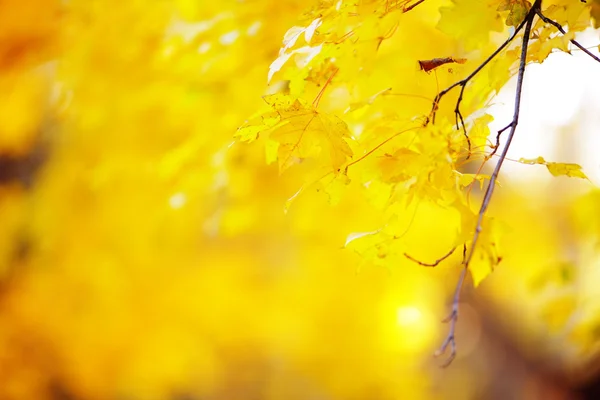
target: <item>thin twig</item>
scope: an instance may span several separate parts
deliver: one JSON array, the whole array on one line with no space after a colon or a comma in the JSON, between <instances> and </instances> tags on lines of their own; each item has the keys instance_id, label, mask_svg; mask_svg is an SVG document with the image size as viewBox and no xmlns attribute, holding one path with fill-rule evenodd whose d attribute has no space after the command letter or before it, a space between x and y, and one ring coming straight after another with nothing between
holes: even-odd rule
<instances>
[{"instance_id":1,"label":"thin twig","mask_svg":"<svg viewBox=\"0 0 600 400\"><path fill-rule=\"evenodd\" d=\"M316 97L313 102L313 107L316 109L327 87L328 87L332 80L339 70L337 67L329 77L321 89Z\"/></svg>"},{"instance_id":2,"label":"thin twig","mask_svg":"<svg viewBox=\"0 0 600 400\"><path fill-rule=\"evenodd\" d=\"M536 0L532 7L519 27L524 26L525 28L523 36L516 90L514 112L512 122L501 130L499 134L510 128L507 138L507 141L491 176L479 211L477 221L473 238L468 250L466 246L463 249L463 263L464 267L459 278L456 288L452 304L452 310L450 314L444 321L450 324L449 331L441 347L436 351L435 356L441 356L450 346L450 354L448 358L442 365L444 367L449 366L456 356L456 349L455 332L458 319L460 295L467 271L470 263L473 257L482 228L482 224L485 213L490 203L498 176L509 149L515 133L519 118L522 90L525 70L529 39L534 18L541 4L541 0Z\"/></svg>"},{"instance_id":3,"label":"thin twig","mask_svg":"<svg viewBox=\"0 0 600 400\"><path fill-rule=\"evenodd\" d=\"M408 259L422 266L429 267L436 267L441 262L453 254L456 248L457 247L453 247L448 253L443 256L432 263L427 263L420 261L406 253L404 253L404 256Z\"/></svg>"},{"instance_id":4,"label":"thin twig","mask_svg":"<svg viewBox=\"0 0 600 400\"><path fill-rule=\"evenodd\" d=\"M540 9L536 9L536 14L546 23L548 23L556 27L559 32L564 35L567 33L559 23L547 17L542 13ZM596 56L574 39L571 39L570 42L596 61L600 63L600 58Z\"/></svg>"},{"instance_id":5,"label":"thin twig","mask_svg":"<svg viewBox=\"0 0 600 400\"><path fill-rule=\"evenodd\" d=\"M481 64L470 74L463 79L451 85L447 88L438 93L433 102L432 109L430 113L432 123L435 123L435 118L439 103L446 94L456 87L460 86L462 87L457 106L460 104L464 90L466 84L473 78L507 46L510 44L524 26L527 20L530 15L528 14L525 20L519 24L511 36L504 42Z\"/></svg>"},{"instance_id":6,"label":"thin twig","mask_svg":"<svg viewBox=\"0 0 600 400\"><path fill-rule=\"evenodd\" d=\"M349 167L356 164L375 152L378 149L398 136L404 133L420 128L420 125L415 127L408 128L401 131L397 132L382 142L380 143L357 159L354 160L345 167L344 174L347 174Z\"/></svg>"},{"instance_id":7,"label":"thin twig","mask_svg":"<svg viewBox=\"0 0 600 400\"><path fill-rule=\"evenodd\" d=\"M496 140L491 153L485 157L486 161L490 159L494 156L499 148L500 144L500 138L503 132L504 132L509 128L511 127L512 121L511 123L501 129L497 131Z\"/></svg>"},{"instance_id":8,"label":"thin twig","mask_svg":"<svg viewBox=\"0 0 600 400\"><path fill-rule=\"evenodd\" d=\"M458 320L459 305L460 295L466 274L467 270L466 267L462 269L455 291L453 301L451 314L442 322L450 323L449 332L441 346L434 354L434 356L438 357L444 354L448 347L450 345L451 352L447 359L441 365L441 367L445 368L449 366L457 355L456 346L455 334L456 330L456 324Z\"/></svg>"},{"instance_id":9,"label":"thin twig","mask_svg":"<svg viewBox=\"0 0 600 400\"><path fill-rule=\"evenodd\" d=\"M460 129L458 122L460 122L463 129L463 133L467 140L470 155L471 143L466 130L464 119L460 110L460 105L463 99L464 92L467 84L473 78L506 47L510 44L524 26L528 19L532 19L531 11L526 17L516 28L512 35L504 42L482 63L470 74L466 77L438 93L434 100L430 114L432 123L435 123L435 119L439 104L443 96L444 96L453 89L459 86L461 87L454 111L456 119L456 128Z\"/></svg>"},{"instance_id":10,"label":"thin twig","mask_svg":"<svg viewBox=\"0 0 600 400\"><path fill-rule=\"evenodd\" d=\"M448 317L443 320L444 323L450 323L450 327L449 332L441 346L434 354L435 357L442 356L450 345L451 351L449 356L441 366L444 368L448 367L452 362L456 356L456 352L455 329L458 318L460 295L468 269L466 264L465 264L467 248L465 243L463 246L463 263L464 267L461 272L459 279L454 292L452 307L452 311Z\"/></svg>"},{"instance_id":11,"label":"thin twig","mask_svg":"<svg viewBox=\"0 0 600 400\"><path fill-rule=\"evenodd\" d=\"M411 10L417 6L425 1L426 0L418 0L418 1L407 7L403 8L402 12L405 13Z\"/></svg>"}]
</instances>

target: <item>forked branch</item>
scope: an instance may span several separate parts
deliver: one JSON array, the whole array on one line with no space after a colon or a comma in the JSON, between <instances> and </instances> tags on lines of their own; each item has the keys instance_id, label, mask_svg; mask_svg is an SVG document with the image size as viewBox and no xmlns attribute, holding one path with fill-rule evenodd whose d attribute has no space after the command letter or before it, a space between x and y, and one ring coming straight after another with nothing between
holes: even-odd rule
<instances>
[{"instance_id":1,"label":"forked branch","mask_svg":"<svg viewBox=\"0 0 600 400\"><path fill-rule=\"evenodd\" d=\"M456 129L460 129L462 126L463 133L467 140L468 146L468 154L467 158L469 158L471 151L471 144L466 129L463 116L460 110L460 105L462 101L465 89L468 82L472 79L490 62L511 43L525 25L528 20L532 20L535 14L535 12L532 7L525 18L516 28L512 35L504 42L485 60L470 74L466 77L438 93L434 100L430 114L430 119L432 123L435 123L436 114L441 100L444 96L455 88L460 86L461 88L454 110Z\"/></svg>"},{"instance_id":2,"label":"forked branch","mask_svg":"<svg viewBox=\"0 0 600 400\"><path fill-rule=\"evenodd\" d=\"M567 33L561 25L557 22L547 17L542 13L540 9L535 10L540 19L541 19L546 23L550 24L557 28L560 33L564 35ZM600 58L596 56L574 39L571 39L570 42L581 50L590 57L596 61L600 63Z\"/></svg>"},{"instance_id":3,"label":"forked branch","mask_svg":"<svg viewBox=\"0 0 600 400\"><path fill-rule=\"evenodd\" d=\"M456 355L456 343L455 338L456 324L458 319L460 295L469 265L474 255L482 229L482 224L485 213L490 203L498 176L503 163L506 157L515 133L519 118L522 91L529 41L534 18L539 12L541 0L536 0L523 21L517 28L511 37L506 41L472 73L466 78L438 94L432 111L434 114L440 98L456 86L462 86L455 112L460 115L458 110L466 83L471 79L513 39L518 31L524 27L518 74L513 117L511 122L505 127L499 131L498 136L503 132L509 129L506 143L500 155L489 181L480 207L473 237L469 247L464 246L463 259L463 267L454 294L451 313L444 321L450 324L449 331L441 346L435 354L437 356L444 354L449 347L450 353L447 359L441 366L447 367L454 359Z\"/></svg>"}]
</instances>

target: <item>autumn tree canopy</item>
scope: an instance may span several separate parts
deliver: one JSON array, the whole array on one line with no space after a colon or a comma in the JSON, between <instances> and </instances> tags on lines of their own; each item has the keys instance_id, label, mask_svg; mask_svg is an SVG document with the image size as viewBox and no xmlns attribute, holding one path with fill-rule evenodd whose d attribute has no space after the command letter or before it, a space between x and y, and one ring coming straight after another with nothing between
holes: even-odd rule
<instances>
[{"instance_id":1,"label":"autumn tree canopy","mask_svg":"<svg viewBox=\"0 0 600 400\"><path fill-rule=\"evenodd\" d=\"M538 398L571 393L576 385L597 380L599 328L600 193L575 158L507 158L512 138L529 134L518 126L527 109L520 105L531 64L543 63L562 52L600 68L598 48L581 45L580 32L598 34L600 3L595 0L430 0L244 1L164 0L160 1L9 0L0 2L0 219L4 221L0 242L0 354L0 399L302 399L493 398ZM517 185L501 169L507 162L544 170L555 178L550 185ZM512 117L493 130L490 106L510 79L514 79ZM506 377L507 393L494 381L498 373Z\"/></svg>"}]
</instances>

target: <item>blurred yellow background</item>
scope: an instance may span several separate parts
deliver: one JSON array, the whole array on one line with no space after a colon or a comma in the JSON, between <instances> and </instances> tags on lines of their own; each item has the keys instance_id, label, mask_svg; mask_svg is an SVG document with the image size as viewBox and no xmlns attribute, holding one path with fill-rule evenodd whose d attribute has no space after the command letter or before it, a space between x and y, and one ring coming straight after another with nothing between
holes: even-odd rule
<instances>
[{"instance_id":1,"label":"blurred yellow background","mask_svg":"<svg viewBox=\"0 0 600 400\"><path fill-rule=\"evenodd\" d=\"M448 299L458 277L460 257L457 253L437 268L424 268L400 256L383 266L367 262L343 246L349 233L378 229L384 216L353 186L336 207L330 205L326 194L307 190L284 212L286 202L305 182L294 169L281 176L276 166L266 165L262 146L233 142L234 131L261 107L269 65L277 56L283 36L306 8L306 1L219 1L5 0L0 2L0 343L0 399L214 399L568 399L592 389L596 376L600 318L599 272L600 193L587 182L557 181L553 186L511 185L507 176L492 208L508 225L501 265L475 292L467 284L458 332L459 356L450 368L441 370L432 355L445 336ZM436 260L450 245L442 222L456 217L424 204L414 211L411 238L421 260Z\"/></svg>"}]
</instances>

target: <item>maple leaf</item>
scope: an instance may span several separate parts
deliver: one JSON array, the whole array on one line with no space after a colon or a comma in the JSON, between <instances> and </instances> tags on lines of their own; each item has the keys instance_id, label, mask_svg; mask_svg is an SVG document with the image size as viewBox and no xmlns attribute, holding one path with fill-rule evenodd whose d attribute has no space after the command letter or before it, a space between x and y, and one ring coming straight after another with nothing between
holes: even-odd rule
<instances>
[{"instance_id":1,"label":"maple leaf","mask_svg":"<svg viewBox=\"0 0 600 400\"><path fill-rule=\"evenodd\" d=\"M441 17L437 26L440 30L462 41L467 50L472 50L488 42L490 31L502 31L502 23L498 13L494 7L494 2L490 0L452 0L453 5L450 7L444 7L440 8Z\"/></svg>"},{"instance_id":2,"label":"maple leaf","mask_svg":"<svg viewBox=\"0 0 600 400\"><path fill-rule=\"evenodd\" d=\"M475 120L469 132L469 137L471 142L471 146L476 149L479 148L484 148L490 135L489 124L495 119L489 114L485 114Z\"/></svg>"},{"instance_id":3,"label":"maple leaf","mask_svg":"<svg viewBox=\"0 0 600 400\"><path fill-rule=\"evenodd\" d=\"M570 54L570 40L574 39L575 35L575 31L570 31L563 35L561 34L557 34L547 29L543 29L540 33L535 41L529 46L528 55L528 59L539 63L543 62L554 49L557 49Z\"/></svg>"},{"instance_id":4,"label":"maple leaf","mask_svg":"<svg viewBox=\"0 0 600 400\"><path fill-rule=\"evenodd\" d=\"M514 50L510 50L494 59L491 64L488 73L488 84L498 93L508 80L509 76L506 72L511 70L511 66L515 64L519 56L519 52Z\"/></svg>"},{"instance_id":5,"label":"maple leaf","mask_svg":"<svg viewBox=\"0 0 600 400\"><path fill-rule=\"evenodd\" d=\"M274 94L263 97L264 101L274 110L261 116L261 122L257 124L249 123L239 128L235 136L239 140L248 142L256 139L260 133L266 133L270 142L268 149L267 158L271 160L278 159L281 172L304 159L309 158L323 158L323 163L336 171L354 154L347 141L351 137L347 124L337 116L318 111L314 106L292 96L283 94Z\"/></svg>"},{"instance_id":6,"label":"maple leaf","mask_svg":"<svg viewBox=\"0 0 600 400\"><path fill-rule=\"evenodd\" d=\"M427 174L427 168L431 166L430 160L424 155L407 148L401 148L392 154L387 154L381 158L379 167L382 173L382 180L385 182L394 183L407 181L419 175L424 172Z\"/></svg>"}]
</instances>

